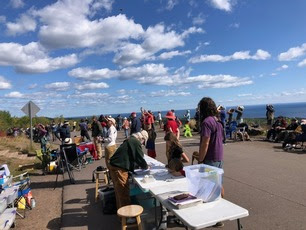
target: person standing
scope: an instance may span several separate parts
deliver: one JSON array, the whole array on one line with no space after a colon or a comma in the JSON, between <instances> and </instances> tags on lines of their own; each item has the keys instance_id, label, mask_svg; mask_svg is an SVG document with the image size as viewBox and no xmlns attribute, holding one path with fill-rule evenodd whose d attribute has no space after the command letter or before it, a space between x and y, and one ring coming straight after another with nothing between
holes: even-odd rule
<instances>
[{"instance_id":1,"label":"person standing","mask_svg":"<svg viewBox=\"0 0 306 230\"><path fill-rule=\"evenodd\" d=\"M110 159L110 173L114 186L117 208L118 209L124 206L131 204L129 189L128 172L134 172L135 165L147 170L148 166L144 158L144 153L143 153L141 145L146 143L148 136L147 132L144 130L133 134L127 139L123 142Z\"/></svg>"},{"instance_id":2,"label":"person standing","mask_svg":"<svg viewBox=\"0 0 306 230\"><path fill-rule=\"evenodd\" d=\"M184 114L185 119L186 117L187 123L190 122L190 110L187 110L185 116Z\"/></svg>"},{"instance_id":3,"label":"person standing","mask_svg":"<svg viewBox=\"0 0 306 230\"><path fill-rule=\"evenodd\" d=\"M160 111L158 111L158 120L160 128L161 130L163 127L162 116Z\"/></svg>"},{"instance_id":4,"label":"person standing","mask_svg":"<svg viewBox=\"0 0 306 230\"><path fill-rule=\"evenodd\" d=\"M125 138L128 138L129 136L130 122L128 121L126 117L124 117L122 128L123 128L125 136Z\"/></svg>"},{"instance_id":5,"label":"person standing","mask_svg":"<svg viewBox=\"0 0 306 230\"><path fill-rule=\"evenodd\" d=\"M63 125L61 127L57 129L57 133L59 133L59 139L62 143L63 145L64 143L66 138L70 138L71 137L69 125L69 121L67 120L65 120Z\"/></svg>"},{"instance_id":6,"label":"person standing","mask_svg":"<svg viewBox=\"0 0 306 230\"><path fill-rule=\"evenodd\" d=\"M175 119L176 118L172 111L168 111L165 117L167 118L167 121L164 127L165 135L166 137L167 133L172 132L177 138L179 140L180 133L179 128ZM166 156L168 160L169 158L169 150L170 144L167 140L166 143Z\"/></svg>"},{"instance_id":7,"label":"person standing","mask_svg":"<svg viewBox=\"0 0 306 230\"><path fill-rule=\"evenodd\" d=\"M198 104L201 120L201 135L199 151L199 162L219 168L223 168L223 142L224 136L223 127L221 123L218 119L218 112L215 103L211 98L207 97L203 97ZM225 225L221 222L217 222L215 227L222 227ZM224 190L222 187L221 195L223 198L224 194Z\"/></svg>"},{"instance_id":8,"label":"person standing","mask_svg":"<svg viewBox=\"0 0 306 230\"><path fill-rule=\"evenodd\" d=\"M80 130L80 134L82 138L83 141L85 141L85 136L87 140L91 141L90 137L88 133L88 126L84 119L82 118L80 123L79 124Z\"/></svg>"},{"instance_id":9,"label":"person standing","mask_svg":"<svg viewBox=\"0 0 306 230\"><path fill-rule=\"evenodd\" d=\"M77 121L76 123L76 121L73 121L73 132L77 131L76 130Z\"/></svg>"},{"instance_id":10,"label":"person standing","mask_svg":"<svg viewBox=\"0 0 306 230\"><path fill-rule=\"evenodd\" d=\"M137 117L136 112L132 112L131 115L131 130L130 134L136 133L141 131L141 124L142 126L140 119Z\"/></svg>"},{"instance_id":11,"label":"person standing","mask_svg":"<svg viewBox=\"0 0 306 230\"><path fill-rule=\"evenodd\" d=\"M267 124L267 128L268 130L272 128L272 126L274 119L274 115L275 111L273 105L271 104L267 104L266 107L266 112Z\"/></svg>"},{"instance_id":12,"label":"person standing","mask_svg":"<svg viewBox=\"0 0 306 230\"><path fill-rule=\"evenodd\" d=\"M102 135L102 127L100 122L98 121L96 116L93 116L92 120L93 120L91 127L92 129L92 133L93 141L97 151L98 156L98 160L102 158L102 147L100 141L100 139Z\"/></svg>"},{"instance_id":13,"label":"person standing","mask_svg":"<svg viewBox=\"0 0 306 230\"><path fill-rule=\"evenodd\" d=\"M105 138L104 137L102 142L105 143L105 160L107 168L109 168L109 159L112 157L116 150L116 141L117 135L116 122L114 118L107 118L107 125L108 129L107 131L107 135Z\"/></svg>"}]
</instances>

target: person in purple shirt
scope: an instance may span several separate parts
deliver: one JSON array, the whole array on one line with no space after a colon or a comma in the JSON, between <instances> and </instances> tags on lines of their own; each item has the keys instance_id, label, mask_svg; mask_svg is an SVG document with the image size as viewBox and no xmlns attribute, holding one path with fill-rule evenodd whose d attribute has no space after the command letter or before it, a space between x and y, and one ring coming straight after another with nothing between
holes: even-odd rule
<instances>
[{"instance_id":1,"label":"person in purple shirt","mask_svg":"<svg viewBox=\"0 0 306 230\"><path fill-rule=\"evenodd\" d=\"M223 127L221 121L219 121L217 108L215 102L211 98L205 97L200 100L198 104L199 112L200 110L201 126L201 135L199 153L199 162L204 162L202 163L220 168L224 167L223 166L223 144L224 134ZM221 222L218 222L214 227L222 227L225 225ZM224 190L222 187L221 195L223 198L224 194Z\"/></svg>"}]
</instances>

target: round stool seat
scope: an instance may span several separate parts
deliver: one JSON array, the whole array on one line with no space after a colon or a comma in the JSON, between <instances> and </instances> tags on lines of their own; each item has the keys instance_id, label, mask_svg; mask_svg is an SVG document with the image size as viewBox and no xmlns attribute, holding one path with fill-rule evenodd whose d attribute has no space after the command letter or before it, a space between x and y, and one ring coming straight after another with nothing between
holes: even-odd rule
<instances>
[{"instance_id":1,"label":"round stool seat","mask_svg":"<svg viewBox=\"0 0 306 230\"><path fill-rule=\"evenodd\" d=\"M118 216L123 217L136 217L142 214L143 210L143 207L138 205L126 205L128 206L121 207L117 212Z\"/></svg>"}]
</instances>

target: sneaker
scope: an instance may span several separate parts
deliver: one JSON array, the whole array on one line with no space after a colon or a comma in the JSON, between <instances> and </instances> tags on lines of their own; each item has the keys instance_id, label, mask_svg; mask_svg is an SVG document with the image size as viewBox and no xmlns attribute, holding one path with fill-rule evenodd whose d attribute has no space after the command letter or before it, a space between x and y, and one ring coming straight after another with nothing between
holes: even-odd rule
<instances>
[{"instance_id":1,"label":"sneaker","mask_svg":"<svg viewBox=\"0 0 306 230\"><path fill-rule=\"evenodd\" d=\"M127 218L127 219L126 223L129 224L135 224L136 223L136 219L134 218Z\"/></svg>"},{"instance_id":2,"label":"sneaker","mask_svg":"<svg viewBox=\"0 0 306 230\"><path fill-rule=\"evenodd\" d=\"M224 223L222 222L218 222L213 226L211 227L220 228L224 227Z\"/></svg>"}]
</instances>

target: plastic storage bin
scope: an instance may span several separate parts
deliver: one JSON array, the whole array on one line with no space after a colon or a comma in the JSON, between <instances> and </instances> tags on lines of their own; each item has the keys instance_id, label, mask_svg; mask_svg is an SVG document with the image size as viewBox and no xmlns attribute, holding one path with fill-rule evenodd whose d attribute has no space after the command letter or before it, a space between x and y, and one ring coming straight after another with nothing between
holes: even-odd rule
<instances>
[{"instance_id":1,"label":"plastic storage bin","mask_svg":"<svg viewBox=\"0 0 306 230\"><path fill-rule=\"evenodd\" d=\"M5 197L0 197L0 215L3 213L7 206L7 198Z\"/></svg>"},{"instance_id":2,"label":"plastic storage bin","mask_svg":"<svg viewBox=\"0 0 306 230\"><path fill-rule=\"evenodd\" d=\"M0 194L0 199L4 197L8 198L7 199L7 203L8 205L13 203L16 198L17 200L18 196L18 186L15 186L7 188Z\"/></svg>"},{"instance_id":3,"label":"plastic storage bin","mask_svg":"<svg viewBox=\"0 0 306 230\"><path fill-rule=\"evenodd\" d=\"M2 230L6 230L11 228L15 221L16 215L16 208L7 208L0 216L0 229Z\"/></svg>"},{"instance_id":4,"label":"plastic storage bin","mask_svg":"<svg viewBox=\"0 0 306 230\"><path fill-rule=\"evenodd\" d=\"M223 169L203 164L199 164L197 165L193 165L184 167L185 172L188 186L188 189L191 194L201 199L205 202L211 202L221 198L222 180L224 172Z\"/></svg>"}]
</instances>

